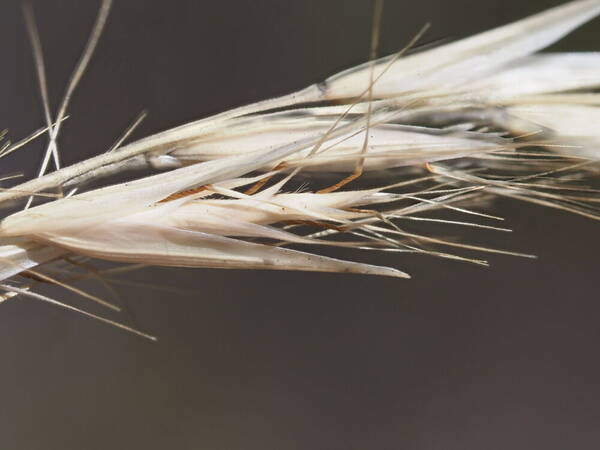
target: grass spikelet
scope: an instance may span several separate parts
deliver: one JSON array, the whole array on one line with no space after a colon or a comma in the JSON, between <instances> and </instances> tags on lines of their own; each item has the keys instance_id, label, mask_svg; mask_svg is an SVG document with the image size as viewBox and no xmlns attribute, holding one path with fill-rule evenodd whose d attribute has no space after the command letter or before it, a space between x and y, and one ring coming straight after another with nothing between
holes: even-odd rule
<instances>
[{"instance_id":1,"label":"grass spikelet","mask_svg":"<svg viewBox=\"0 0 600 450\"><path fill-rule=\"evenodd\" d=\"M72 95L87 66L108 17L111 0L103 0L85 51L75 68L55 117L49 107L42 48L31 6L25 7L46 121L46 125L14 145L7 143L0 148L0 157L5 157L46 133L49 140L37 178L0 190L0 204L7 210L27 198L24 210L5 215L0 222L0 281L4 300L22 294L81 313L91 315L32 290L41 282L55 283L106 306L106 302L68 285L68 277L50 275L55 262L90 257L136 265L260 269L350 273L409 278L405 271L323 256L316 248L340 247L372 252L415 253L487 266L485 260L444 250L492 253L526 257L530 255L407 230L404 225L433 222L453 228L474 228L499 232L511 231L492 222L502 219L478 208L481 201L500 196L544 205L595 219L600 218L599 192L578 183L597 171L599 100L593 90L600 85L600 56L595 53L538 54L542 50L600 13L600 0L576 0L509 25L462 40L410 54L429 27L425 27L398 53L376 60L383 2L376 2L370 61L294 93L230 110L124 145L131 132L146 116L144 111L107 152L67 167L60 167L58 136ZM151 175L86 191L87 182L101 183L105 176L134 169L152 170ZM107 319L99 319L140 335L150 336ZM14 282L18 276L35 282L19 287ZM457 217L431 217L437 211L450 212ZM354 181L364 175L370 184L367 188ZM56 170L47 174L51 157Z\"/></svg>"}]
</instances>

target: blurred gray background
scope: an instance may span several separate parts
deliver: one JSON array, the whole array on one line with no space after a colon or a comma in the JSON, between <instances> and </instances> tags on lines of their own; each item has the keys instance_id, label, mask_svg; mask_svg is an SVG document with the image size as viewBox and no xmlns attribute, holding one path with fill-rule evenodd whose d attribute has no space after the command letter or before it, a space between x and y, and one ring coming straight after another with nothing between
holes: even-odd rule
<instances>
[{"instance_id":1,"label":"blurred gray background","mask_svg":"<svg viewBox=\"0 0 600 450\"><path fill-rule=\"evenodd\" d=\"M153 288L116 287L141 328L161 337L157 344L33 300L21 298L0 305L0 449L210 449L214 450L415 449L557 450L598 448L600 441L600 376L597 278L598 224L582 218L526 204L504 201L496 203L496 212L505 216L514 234L472 233L473 241L540 255L537 261L490 255L491 270L419 256L340 253L336 255L395 266L413 274L413 281L321 274L174 269L155 269L132 273L122 279L157 286ZM344 0L174 1L117 0L89 71L76 94L61 141L65 162L74 162L105 150L144 107L151 113L135 135L139 137L248 102L292 91L368 58L372 2ZM387 0L384 9L381 54L402 48L426 21L433 22L427 40L463 37L561 3L555 0L420 0L415 2ZM17 140L43 124L30 49L18 0L2 0L0 7L0 123ZM51 100L55 108L96 15L97 1L38 0L34 3L46 57ZM555 49L599 50L597 20L563 40ZM2 173L24 168L36 171L43 141L2 162ZM87 305L60 290L44 290L74 304ZM160 286L189 290L189 294L158 290Z\"/></svg>"}]
</instances>

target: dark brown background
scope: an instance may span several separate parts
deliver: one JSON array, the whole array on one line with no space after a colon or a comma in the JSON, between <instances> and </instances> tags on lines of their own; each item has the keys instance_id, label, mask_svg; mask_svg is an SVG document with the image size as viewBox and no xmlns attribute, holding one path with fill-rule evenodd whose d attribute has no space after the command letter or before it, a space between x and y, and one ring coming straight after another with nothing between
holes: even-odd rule
<instances>
[{"instance_id":1,"label":"dark brown background","mask_svg":"<svg viewBox=\"0 0 600 450\"><path fill-rule=\"evenodd\" d=\"M142 328L160 336L156 344L26 298L0 305L0 449L212 449L216 450L411 449L561 450L598 448L600 441L600 377L597 279L598 223L526 204L499 201L495 211L505 215L515 234L474 234L472 240L540 255L539 262L492 255L493 268L485 269L423 257L345 254L355 258L396 266L413 274L412 281L353 276L292 273L159 269L130 274L126 279L193 290L189 295L137 288L118 288ZM167 1L117 0L90 70L77 93L61 140L65 160L70 163L104 150L143 107L149 109L150 117L137 132L138 137L238 105L294 90L367 58L372 4L367 1ZM386 1L381 48L384 54L402 47L427 20L434 24L428 39L460 37L511 21L561 2L554 0L443 0ZM18 0L2 0L0 7L0 123L17 139L43 124L28 43ZM97 1L39 0L34 2L45 50L52 101L55 106L95 16ZM598 50L598 21L581 28L555 48L579 50ZM3 173L20 168L36 169L42 142L1 164ZM68 301L85 304L60 291L46 290Z\"/></svg>"}]
</instances>

